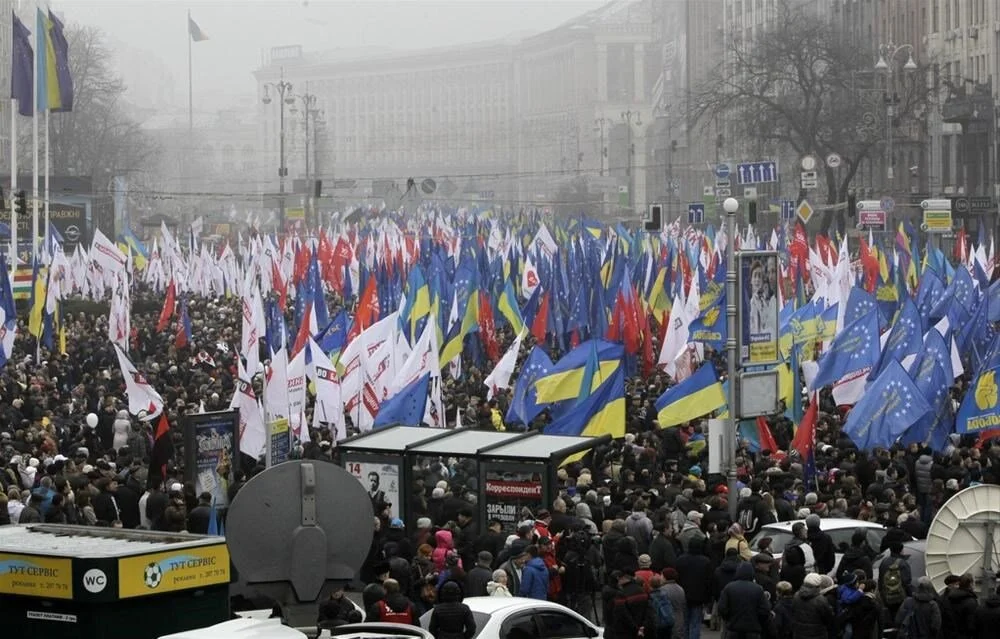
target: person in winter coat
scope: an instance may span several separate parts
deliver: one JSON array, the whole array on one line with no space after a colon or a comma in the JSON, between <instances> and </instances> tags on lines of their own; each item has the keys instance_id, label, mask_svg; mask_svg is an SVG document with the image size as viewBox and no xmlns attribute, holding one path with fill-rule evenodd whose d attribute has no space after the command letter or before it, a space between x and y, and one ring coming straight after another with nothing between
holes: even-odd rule
<instances>
[{"instance_id":1,"label":"person in winter coat","mask_svg":"<svg viewBox=\"0 0 1000 639\"><path fill-rule=\"evenodd\" d=\"M781 581L776 585L777 599L773 608L772 622L770 634L774 639L793 639L792 612L794 600L794 592L791 584L786 581Z\"/></svg>"},{"instance_id":2,"label":"person in winter coat","mask_svg":"<svg viewBox=\"0 0 1000 639\"><path fill-rule=\"evenodd\" d=\"M454 542L452 533L448 530L438 530L435 534L435 546L432 555L432 559L436 570L440 573L445 570L445 564L448 552L454 550Z\"/></svg>"},{"instance_id":3,"label":"person in winter coat","mask_svg":"<svg viewBox=\"0 0 1000 639\"><path fill-rule=\"evenodd\" d=\"M643 554L638 557L638 569L635 574L635 578L643 585L644 589L647 593L650 591L650 582L653 576L657 574L651 567L652 562L651 557L647 554Z\"/></svg>"},{"instance_id":4,"label":"person in winter coat","mask_svg":"<svg viewBox=\"0 0 1000 639\"><path fill-rule=\"evenodd\" d=\"M745 538L743 529L738 523L734 523L727 529L728 538L725 544L726 554L732 547L738 551L739 558L743 561L750 561L752 554L749 544Z\"/></svg>"},{"instance_id":5,"label":"person in winter coat","mask_svg":"<svg viewBox=\"0 0 1000 639\"><path fill-rule=\"evenodd\" d=\"M487 595L493 597L513 597L507 586L507 572L499 568L492 573L492 579L486 584Z\"/></svg>"},{"instance_id":6,"label":"person in winter coat","mask_svg":"<svg viewBox=\"0 0 1000 639\"><path fill-rule=\"evenodd\" d=\"M695 538L691 540L690 551L682 554L677 560L676 570L678 575L678 583L684 591L687 599L687 607L684 618L685 626L683 636L692 639L698 639L700 635L705 605L709 605L712 600L712 573L710 560L703 553L703 542L701 538Z\"/></svg>"},{"instance_id":7,"label":"person in winter coat","mask_svg":"<svg viewBox=\"0 0 1000 639\"><path fill-rule=\"evenodd\" d=\"M717 602L722 591L729 583L735 579L737 568L743 563L739 556L738 552L734 547L726 551L726 555L714 572L713 589L713 597Z\"/></svg>"},{"instance_id":8,"label":"person in winter coat","mask_svg":"<svg viewBox=\"0 0 1000 639\"><path fill-rule=\"evenodd\" d=\"M112 425L113 441L112 446L116 453L123 447L127 446L128 440L131 430L131 423L129 418L129 414L127 410L119 410Z\"/></svg>"},{"instance_id":9,"label":"person in winter coat","mask_svg":"<svg viewBox=\"0 0 1000 639\"><path fill-rule=\"evenodd\" d=\"M973 636L977 639L993 639L997 634L997 629L1000 628L1000 587L997 590L991 593L975 613L975 622L976 634Z\"/></svg>"},{"instance_id":10,"label":"person in winter coat","mask_svg":"<svg viewBox=\"0 0 1000 639\"><path fill-rule=\"evenodd\" d=\"M947 591L948 604L953 622L953 624L949 629L951 633L949 637L955 639L971 639L976 636L975 617L978 607L977 597L974 591L974 581L971 575L965 574L960 577L957 587Z\"/></svg>"},{"instance_id":11,"label":"person in winter coat","mask_svg":"<svg viewBox=\"0 0 1000 639\"><path fill-rule=\"evenodd\" d=\"M488 594L487 589L487 585L493 577L493 571L491 570L492 560L492 555L487 551L480 551L477 556L477 564L466 574L466 582L465 591L470 596L485 596Z\"/></svg>"},{"instance_id":12,"label":"person in winter coat","mask_svg":"<svg viewBox=\"0 0 1000 639\"><path fill-rule=\"evenodd\" d=\"M913 596L907 598L896 613L895 620L895 627L899 630L898 635L910 639L936 639L941 631L941 612L936 600L934 588L928 577L923 577L918 580ZM972 600L972 609L967 620L959 619L959 625L968 628L974 626L975 599L973 594ZM952 628L948 637L963 638L973 636L965 633L964 629Z\"/></svg>"},{"instance_id":13,"label":"person in winter coat","mask_svg":"<svg viewBox=\"0 0 1000 639\"><path fill-rule=\"evenodd\" d=\"M872 554L870 547L867 542L867 534L863 529L859 529L852 534L851 545L843 555L836 570L836 575L839 579L844 573L853 572L858 569L863 571L867 580L873 578Z\"/></svg>"},{"instance_id":14,"label":"person in winter coat","mask_svg":"<svg viewBox=\"0 0 1000 639\"><path fill-rule=\"evenodd\" d=\"M782 564L779 575L781 580L788 582L792 585L793 592L801 588L806 575L805 565L805 556L801 545L786 547L782 557Z\"/></svg>"},{"instance_id":15,"label":"person in winter coat","mask_svg":"<svg viewBox=\"0 0 1000 639\"><path fill-rule=\"evenodd\" d=\"M638 554L646 554L652 539L653 524L645 512L646 504L641 498L634 503L633 511L626 520L626 534L636 540Z\"/></svg>"},{"instance_id":16,"label":"person in winter coat","mask_svg":"<svg viewBox=\"0 0 1000 639\"><path fill-rule=\"evenodd\" d=\"M332 628L352 622L351 619L352 614L357 612L355 607L351 602L344 594L344 588L342 585L335 588L331 593L328 599L320 603L318 612L317 625L320 629ZM357 613L358 617L360 621L360 613Z\"/></svg>"},{"instance_id":17,"label":"person in winter coat","mask_svg":"<svg viewBox=\"0 0 1000 639\"><path fill-rule=\"evenodd\" d=\"M751 564L754 568L754 575L756 583L761 586L768 595L771 602L776 601L776 588L777 580L772 577L773 558L767 554L759 553L751 559Z\"/></svg>"},{"instance_id":18,"label":"person in winter coat","mask_svg":"<svg viewBox=\"0 0 1000 639\"><path fill-rule=\"evenodd\" d=\"M675 566L677 552L671 532L671 522L669 518L665 518L656 525L656 532L654 537L650 544L648 553L651 559L651 569L657 572L661 572L665 568Z\"/></svg>"},{"instance_id":19,"label":"person in winter coat","mask_svg":"<svg viewBox=\"0 0 1000 639\"><path fill-rule=\"evenodd\" d=\"M675 568L669 567L662 570L662 576L665 582L659 589L664 592L671 602L674 619L674 624L671 635L671 639L687 639L685 624L685 615L687 611L687 600L684 590L678 583L678 574Z\"/></svg>"},{"instance_id":20,"label":"person in winter coat","mask_svg":"<svg viewBox=\"0 0 1000 639\"><path fill-rule=\"evenodd\" d=\"M836 562L835 553L835 547L829 534L821 531L821 518L814 513L806 517L807 535L808 542L813 551L816 572L820 574L827 574L833 571Z\"/></svg>"},{"instance_id":21,"label":"person in winter coat","mask_svg":"<svg viewBox=\"0 0 1000 639\"><path fill-rule=\"evenodd\" d=\"M549 585L549 571L544 561L539 555L539 551L537 546L532 545L527 548L526 552L529 558L522 568L520 587L518 591L518 596L547 601Z\"/></svg>"},{"instance_id":22,"label":"person in winter coat","mask_svg":"<svg viewBox=\"0 0 1000 639\"><path fill-rule=\"evenodd\" d=\"M470 608L466 604L462 603L463 595L461 587L457 582L449 581L442 586L439 598L440 602L433 608L428 627L431 634L437 639L471 639L476 631L476 624Z\"/></svg>"},{"instance_id":23,"label":"person in winter coat","mask_svg":"<svg viewBox=\"0 0 1000 639\"><path fill-rule=\"evenodd\" d=\"M845 573L841 580L841 584L838 589L838 626L845 632L849 627L851 639L878 639L879 632L880 605L875 594L875 582L869 579L865 579L863 571L857 570L852 573ZM852 578L856 581L852 584Z\"/></svg>"},{"instance_id":24,"label":"person in winter coat","mask_svg":"<svg viewBox=\"0 0 1000 639\"><path fill-rule=\"evenodd\" d=\"M792 639L831 639L830 631L834 622L834 611L826 597L821 594L822 582L819 574L811 573L805 576L802 586L794 598L792 606Z\"/></svg>"},{"instance_id":25,"label":"person in winter coat","mask_svg":"<svg viewBox=\"0 0 1000 639\"><path fill-rule=\"evenodd\" d=\"M374 604L377 615L369 620L373 621L407 624L420 626L420 622L412 602L401 592L399 583L393 579L387 579L382 584L385 591L385 597Z\"/></svg>"},{"instance_id":26,"label":"person in winter coat","mask_svg":"<svg viewBox=\"0 0 1000 639\"><path fill-rule=\"evenodd\" d=\"M649 601L642 585L626 572L615 570L609 575L617 587L607 586L602 593L605 609L604 623L606 639L633 639L645 633L647 626L651 629L655 626Z\"/></svg>"},{"instance_id":27,"label":"person in winter coat","mask_svg":"<svg viewBox=\"0 0 1000 639\"><path fill-rule=\"evenodd\" d=\"M764 633L770 618L770 605L763 589L754 582L754 569L748 562L743 562L738 565L734 579L723 588L718 599L718 612L725 624L727 639L755 639Z\"/></svg>"},{"instance_id":28,"label":"person in winter coat","mask_svg":"<svg viewBox=\"0 0 1000 639\"><path fill-rule=\"evenodd\" d=\"M686 517L687 520L677 537L683 552L688 552L693 539L701 539L703 542L707 540L707 536L701 528L701 523L704 515L698 511L689 511Z\"/></svg>"},{"instance_id":29,"label":"person in winter coat","mask_svg":"<svg viewBox=\"0 0 1000 639\"><path fill-rule=\"evenodd\" d=\"M931 494L933 487L933 479L932 475L934 467L934 463L930 449L925 448L916 461L915 466L916 491L917 495L917 504L919 508L920 518L925 524L929 524L931 520L932 510L932 505Z\"/></svg>"}]
</instances>

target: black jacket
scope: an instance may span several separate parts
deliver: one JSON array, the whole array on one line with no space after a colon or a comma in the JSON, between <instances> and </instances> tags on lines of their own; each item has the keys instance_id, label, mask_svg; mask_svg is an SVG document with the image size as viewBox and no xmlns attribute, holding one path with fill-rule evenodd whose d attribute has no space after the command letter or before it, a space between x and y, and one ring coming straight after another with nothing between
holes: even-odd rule
<instances>
[{"instance_id":1,"label":"black jacket","mask_svg":"<svg viewBox=\"0 0 1000 639\"><path fill-rule=\"evenodd\" d=\"M435 606L431 615L428 629L436 639L471 639L476 632L476 625L471 610L466 604L459 602L445 602Z\"/></svg>"},{"instance_id":2,"label":"black jacket","mask_svg":"<svg viewBox=\"0 0 1000 639\"><path fill-rule=\"evenodd\" d=\"M896 626L906 625L907 631L905 635L906 639L936 639L941 631L941 613L933 593L918 592L912 597L908 597L900 607L896 614L895 621ZM970 636L965 634L960 634L953 628L948 635L949 639ZM961 625L971 627L974 623L974 617L970 615L968 620L960 620ZM972 615L975 612L974 596Z\"/></svg>"},{"instance_id":3,"label":"black jacket","mask_svg":"<svg viewBox=\"0 0 1000 639\"><path fill-rule=\"evenodd\" d=\"M957 588L946 592L952 620L951 635L954 639L971 639L976 636L975 618L978 607L976 595L969 591ZM996 628L992 636L996 636Z\"/></svg>"},{"instance_id":4,"label":"black jacket","mask_svg":"<svg viewBox=\"0 0 1000 639\"><path fill-rule=\"evenodd\" d=\"M605 638L610 639L632 639L638 636L640 628L653 627L651 615L652 611L648 597L642 584L636 580L631 580L618 589L606 587L603 597L610 614L605 623Z\"/></svg>"},{"instance_id":5,"label":"black jacket","mask_svg":"<svg viewBox=\"0 0 1000 639\"><path fill-rule=\"evenodd\" d=\"M843 555L836 571L836 577L838 578L845 573L858 569L864 570L868 579L873 578L873 568L871 559L869 555L867 546L856 547L851 546Z\"/></svg>"},{"instance_id":6,"label":"black jacket","mask_svg":"<svg viewBox=\"0 0 1000 639\"><path fill-rule=\"evenodd\" d=\"M817 528L809 528L807 538L814 555L816 572L822 575L830 573L834 569L836 561L834 544L830 535Z\"/></svg>"},{"instance_id":7,"label":"black jacket","mask_svg":"<svg viewBox=\"0 0 1000 639\"><path fill-rule=\"evenodd\" d=\"M850 625L852 629L852 639L878 639L879 604L874 594L866 594L859 601L849 604L841 603L837 627L843 629Z\"/></svg>"},{"instance_id":8,"label":"black jacket","mask_svg":"<svg viewBox=\"0 0 1000 639\"><path fill-rule=\"evenodd\" d=\"M329 628L338 625L342 625L351 622L350 616L355 609L351 602L345 595L337 599L331 598L325 600L319 605L317 625L323 628Z\"/></svg>"},{"instance_id":9,"label":"black jacket","mask_svg":"<svg viewBox=\"0 0 1000 639\"><path fill-rule=\"evenodd\" d=\"M751 564L743 562L737 569L735 577L723 588L718 600L718 613L725 622L727 631L741 633L763 633L769 621L770 607L763 588L754 582L754 572Z\"/></svg>"},{"instance_id":10,"label":"black jacket","mask_svg":"<svg viewBox=\"0 0 1000 639\"><path fill-rule=\"evenodd\" d=\"M189 512L187 519L187 532L195 534L207 534L210 525L210 521L212 514L211 505L199 504L200 505Z\"/></svg>"},{"instance_id":11,"label":"black jacket","mask_svg":"<svg viewBox=\"0 0 1000 639\"><path fill-rule=\"evenodd\" d=\"M773 612L771 636L775 639L793 639L793 609L794 599L790 597L785 597L778 600L774 607Z\"/></svg>"},{"instance_id":12,"label":"black jacket","mask_svg":"<svg viewBox=\"0 0 1000 639\"><path fill-rule=\"evenodd\" d=\"M834 620L834 612L827 598L821 595L816 587L803 585L795 596L792 605L792 633L793 639L829 639Z\"/></svg>"},{"instance_id":13,"label":"black jacket","mask_svg":"<svg viewBox=\"0 0 1000 639\"><path fill-rule=\"evenodd\" d=\"M488 582L492 580L492 570L476 565L466 575L465 590L466 596L487 596L488 594L486 586Z\"/></svg>"},{"instance_id":14,"label":"black jacket","mask_svg":"<svg viewBox=\"0 0 1000 639\"><path fill-rule=\"evenodd\" d=\"M738 569L743 562L736 556L727 556L714 572L714 577L712 593L714 598L718 599L722 591L729 583L735 579Z\"/></svg>"},{"instance_id":15,"label":"black jacket","mask_svg":"<svg viewBox=\"0 0 1000 639\"><path fill-rule=\"evenodd\" d=\"M993 639L997 634L997 629L1000 628L1000 596L994 594L989 597L980 608L976 611L975 616L976 639Z\"/></svg>"},{"instance_id":16,"label":"black jacket","mask_svg":"<svg viewBox=\"0 0 1000 639\"><path fill-rule=\"evenodd\" d=\"M684 589L689 607L701 606L710 602L712 598L711 588L713 579L710 560L705 556L699 553L682 553L676 561L676 569L678 573L678 584Z\"/></svg>"},{"instance_id":17,"label":"black jacket","mask_svg":"<svg viewBox=\"0 0 1000 639\"><path fill-rule=\"evenodd\" d=\"M797 546L790 546L785 549L782 559L782 566L779 575L780 579L789 582L792 586L793 590L797 591L802 586L805 576L805 569L804 565L805 557L803 551Z\"/></svg>"},{"instance_id":18,"label":"black jacket","mask_svg":"<svg viewBox=\"0 0 1000 639\"><path fill-rule=\"evenodd\" d=\"M648 553L651 559L651 569L658 573L667 567L674 567L676 562L676 549L672 540L663 534L659 532L653 539L649 546Z\"/></svg>"}]
</instances>

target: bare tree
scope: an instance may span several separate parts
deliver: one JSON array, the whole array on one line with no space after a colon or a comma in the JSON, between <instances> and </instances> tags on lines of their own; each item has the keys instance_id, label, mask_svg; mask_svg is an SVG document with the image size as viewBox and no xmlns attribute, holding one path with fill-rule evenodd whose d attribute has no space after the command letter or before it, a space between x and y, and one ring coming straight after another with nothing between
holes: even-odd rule
<instances>
[{"instance_id":1,"label":"bare tree","mask_svg":"<svg viewBox=\"0 0 1000 639\"><path fill-rule=\"evenodd\" d=\"M900 120L910 120L924 113L931 99L926 67L907 72L878 74L873 65L878 56L869 43L861 43L855 34L846 33L814 11L799 9L786 0L780 1L773 21L748 41L738 31L727 38L725 61L699 86L692 88L691 103L700 105L697 117L702 124L717 118L727 123L730 140L737 139L768 148L791 151L800 156L812 153L822 158L833 152L842 157L841 171L825 167L826 204L845 203L852 181L865 160L879 157L884 148L887 127L893 127L898 140L910 130L896 130ZM888 122L884 97L898 96L894 118ZM834 209L826 208L822 227L832 224ZM898 69L906 60L887 60Z\"/></svg>"},{"instance_id":2,"label":"bare tree","mask_svg":"<svg viewBox=\"0 0 1000 639\"><path fill-rule=\"evenodd\" d=\"M100 181L119 173L138 171L150 165L158 152L157 147L136 121L127 116L124 100L126 85L113 71L111 56L102 31L92 26L66 25L66 36L69 43L69 65L74 84L74 102L72 112L50 113L51 175L89 175L95 179L95 187L100 188ZM22 157L30 157L32 140L30 127L22 127L19 132L19 146ZM22 167L30 168L30 164L22 163Z\"/></svg>"}]
</instances>

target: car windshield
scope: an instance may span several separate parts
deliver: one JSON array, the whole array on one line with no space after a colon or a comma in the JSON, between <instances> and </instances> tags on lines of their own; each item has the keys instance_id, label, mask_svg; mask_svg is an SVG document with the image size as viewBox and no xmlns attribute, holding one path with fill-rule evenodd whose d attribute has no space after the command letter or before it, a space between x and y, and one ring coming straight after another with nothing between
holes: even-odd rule
<instances>
[{"instance_id":1,"label":"car windshield","mask_svg":"<svg viewBox=\"0 0 1000 639\"><path fill-rule=\"evenodd\" d=\"M790 532L781 530L765 528L755 536L751 542L751 549L755 551L759 550L759 541L766 537L771 538L771 551L775 554L782 554L792 536ZM852 538L855 528L845 527L825 531L830 535L837 553L844 553L850 547ZM886 530L878 528L865 528L869 546L877 551L885 534Z\"/></svg>"}]
</instances>

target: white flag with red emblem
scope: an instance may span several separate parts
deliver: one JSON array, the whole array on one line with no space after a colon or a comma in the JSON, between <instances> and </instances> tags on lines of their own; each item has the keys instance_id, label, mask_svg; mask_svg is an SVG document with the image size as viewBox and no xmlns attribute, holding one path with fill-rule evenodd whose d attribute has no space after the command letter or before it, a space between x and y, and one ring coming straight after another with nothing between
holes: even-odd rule
<instances>
[{"instance_id":1,"label":"white flag with red emblem","mask_svg":"<svg viewBox=\"0 0 1000 639\"><path fill-rule=\"evenodd\" d=\"M522 273L521 294L524 299L529 299L538 286L540 281L537 270L530 256L526 254L524 266Z\"/></svg>"},{"instance_id":2,"label":"white flag with red emblem","mask_svg":"<svg viewBox=\"0 0 1000 639\"><path fill-rule=\"evenodd\" d=\"M163 400L156 390L149 384L144 375L140 373L119 345L114 344L122 374L125 382L129 405L129 412L134 415L141 421L151 421L160 415L163 411Z\"/></svg>"}]
</instances>

